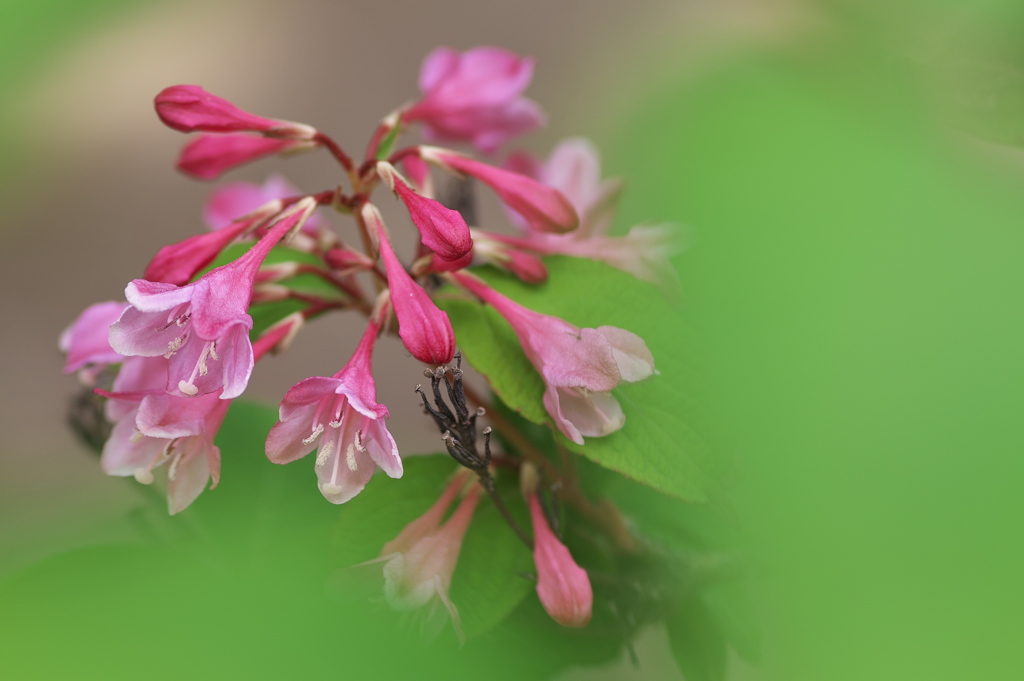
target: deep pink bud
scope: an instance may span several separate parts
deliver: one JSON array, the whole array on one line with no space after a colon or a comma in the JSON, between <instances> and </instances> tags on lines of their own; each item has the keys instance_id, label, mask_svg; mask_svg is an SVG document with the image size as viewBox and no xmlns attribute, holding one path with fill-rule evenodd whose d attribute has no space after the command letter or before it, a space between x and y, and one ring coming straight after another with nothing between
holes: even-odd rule
<instances>
[{"instance_id":1,"label":"deep pink bud","mask_svg":"<svg viewBox=\"0 0 1024 681\"><path fill-rule=\"evenodd\" d=\"M472 250L473 244L469 229L461 213L446 207L436 200L423 196L412 189L391 164L383 161L377 164L377 172L389 187L395 192L405 205L413 222L420 232L423 243L445 261L458 261Z\"/></svg>"},{"instance_id":2,"label":"deep pink bud","mask_svg":"<svg viewBox=\"0 0 1024 681\"><path fill-rule=\"evenodd\" d=\"M473 176L491 187L509 207L524 217L531 229L543 232L563 233L575 229L580 222L575 209L562 193L526 176L482 163L451 151L435 147L421 147L421 156L428 161Z\"/></svg>"},{"instance_id":3,"label":"deep pink bud","mask_svg":"<svg viewBox=\"0 0 1024 681\"><path fill-rule=\"evenodd\" d=\"M524 282L532 284L542 283L548 279L548 271L542 260L537 256L519 249L512 245L504 243L499 239L493 239L481 232L475 232L476 252L487 262L511 272Z\"/></svg>"},{"instance_id":4,"label":"deep pink bud","mask_svg":"<svg viewBox=\"0 0 1024 681\"><path fill-rule=\"evenodd\" d=\"M243 233L251 226L251 221L241 221L217 231L193 236L178 243L162 247L154 257L145 270L143 279L154 282L160 282L181 285L187 284L199 272L216 259L222 250Z\"/></svg>"},{"instance_id":5,"label":"deep pink bud","mask_svg":"<svg viewBox=\"0 0 1024 681\"><path fill-rule=\"evenodd\" d=\"M533 60L499 48L480 47L460 53L451 48L441 47L430 53L424 61L420 75L420 87L425 96L404 113L404 120L423 122L428 139L470 142L483 151L493 153L506 141L543 124L544 117L536 103L521 96L532 78Z\"/></svg>"},{"instance_id":6,"label":"deep pink bud","mask_svg":"<svg viewBox=\"0 0 1024 681\"><path fill-rule=\"evenodd\" d=\"M587 572L576 564L567 548L551 531L535 491L527 496L534 532L534 561L538 575L537 590L538 596L546 612L561 625L568 627L583 627L590 621L592 613L593 593Z\"/></svg>"},{"instance_id":7,"label":"deep pink bud","mask_svg":"<svg viewBox=\"0 0 1024 681\"><path fill-rule=\"evenodd\" d=\"M455 350L454 333L446 313L437 308L424 289L417 284L406 271L392 249L379 211L371 204L365 204L362 209L362 215L369 229L377 235L381 257L384 263L393 306L399 325L399 336L412 355L423 362L434 365L446 364L452 360Z\"/></svg>"},{"instance_id":8,"label":"deep pink bud","mask_svg":"<svg viewBox=\"0 0 1024 681\"><path fill-rule=\"evenodd\" d=\"M268 133L278 137L311 140L316 134L316 130L306 125L256 116L240 109L226 100L209 93L196 85L180 85L166 88L155 97L155 108L160 119L171 128L184 132L202 131L220 133L242 131L250 131Z\"/></svg>"},{"instance_id":9,"label":"deep pink bud","mask_svg":"<svg viewBox=\"0 0 1024 681\"><path fill-rule=\"evenodd\" d=\"M198 179L205 180L214 180L227 171L235 167L266 156L309 147L309 143L299 140L269 138L242 133L229 134L202 134L191 141L183 148L176 165L179 170Z\"/></svg>"}]
</instances>

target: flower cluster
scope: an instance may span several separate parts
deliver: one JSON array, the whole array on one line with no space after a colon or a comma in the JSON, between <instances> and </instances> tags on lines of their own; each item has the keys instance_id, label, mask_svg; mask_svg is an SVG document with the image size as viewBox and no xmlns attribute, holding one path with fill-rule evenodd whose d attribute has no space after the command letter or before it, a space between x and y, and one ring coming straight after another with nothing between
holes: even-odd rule
<instances>
[{"instance_id":1,"label":"flower cluster","mask_svg":"<svg viewBox=\"0 0 1024 681\"><path fill-rule=\"evenodd\" d=\"M617 327L584 328L529 310L494 290L466 268L487 262L534 284L547 278L543 255L560 254L602 260L646 280L664 282L672 240L669 228L637 226L625 237L606 236L621 184L601 180L596 153L588 142L575 139L563 143L545 164L520 152L499 165L478 160L469 153L423 144L394 149L399 136L418 128L430 143L466 143L489 155L544 121L538 105L522 96L532 77L533 61L501 49L486 47L463 52L441 47L426 58L420 76L421 98L386 115L371 136L364 158L358 160L313 126L251 114L193 84L168 87L155 98L156 114L170 129L198 134L184 146L176 166L190 176L209 181L244 163L284 152L323 149L339 162L348 185L306 194L275 175L263 185L232 183L213 193L204 212L209 231L159 249L140 278L128 283L124 300L91 305L61 337L67 367L106 399L106 416L114 427L101 455L104 471L150 484L157 469L165 470L170 513L180 512L220 476L220 451L213 441L231 401L244 393L256 362L270 352L284 350L305 321L334 310L362 313L368 322L353 356L334 375L302 379L287 392L266 442L266 456L275 463L286 464L314 451L320 493L331 503L342 504L360 493L378 467L394 479L404 474L399 448L386 425L388 407L378 403L371 359L378 337L394 332L413 357L435 368L453 361L457 340L449 318L433 301L427 282L441 280L493 307L508 321L547 387L542 400L556 429L577 444L622 429L626 417L611 391L623 381L639 381L654 373L654 360L641 337ZM454 616L447 592L462 536L480 499L477 487L466 492L464 477L457 477L435 506L385 547L388 600L401 607L420 606L436 594ZM590 617L589 581L547 525L533 483L525 496L532 515L540 600L560 623L581 627ZM508 210L516 234L482 230L432 196L434 170L477 180L492 189ZM415 229L416 254L412 262L402 262L373 195L382 186L403 204ZM290 299L299 309L259 328L249 313L256 305ZM318 212L328 208L353 220L351 232L334 230ZM313 275L322 285L313 293L288 284L298 275ZM98 385L101 368L119 366L112 384ZM460 497L456 511L442 523L443 514ZM484 481L490 453L477 470Z\"/></svg>"}]
</instances>

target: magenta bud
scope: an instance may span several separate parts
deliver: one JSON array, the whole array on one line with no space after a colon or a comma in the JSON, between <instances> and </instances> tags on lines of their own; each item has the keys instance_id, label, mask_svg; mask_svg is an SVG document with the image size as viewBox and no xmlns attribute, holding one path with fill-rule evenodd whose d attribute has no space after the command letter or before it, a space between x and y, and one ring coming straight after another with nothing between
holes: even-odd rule
<instances>
[{"instance_id":1,"label":"magenta bud","mask_svg":"<svg viewBox=\"0 0 1024 681\"><path fill-rule=\"evenodd\" d=\"M459 261L472 251L473 243L468 226L460 212L448 208L436 200L421 195L411 188L392 165L386 162L378 162L377 171L380 176L404 203L413 222L420 232L423 244L446 261Z\"/></svg>"},{"instance_id":2,"label":"magenta bud","mask_svg":"<svg viewBox=\"0 0 1024 681\"><path fill-rule=\"evenodd\" d=\"M217 258L221 251L245 231L250 225L251 221L240 221L216 231L190 237L178 243L162 247L148 265L143 275L143 279L153 282L160 282L174 284L180 286L189 283L195 275Z\"/></svg>"},{"instance_id":3,"label":"magenta bud","mask_svg":"<svg viewBox=\"0 0 1024 681\"><path fill-rule=\"evenodd\" d=\"M243 133L221 134L203 134L190 141L183 149L176 164L177 168L184 173L201 180L215 180L225 172L235 167L263 157L298 149L304 147L307 143L298 140L266 138Z\"/></svg>"},{"instance_id":4,"label":"magenta bud","mask_svg":"<svg viewBox=\"0 0 1024 681\"><path fill-rule=\"evenodd\" d=\"M424 289L418 285L406 271L392 249L380 214L372 204L365 204L362 209L363 218L370 229L376 231L381 257L384 263L394 311L399 323L399 335L409 352L420 361L434 365L446 364L452 360L455 350L454 332L446 313L437 308Z\"/></svg>"},{"instance_id":5,"label":"magenta bud","mask_svg":"<svg viewBox=\"0 0 1024 681\"><path fill-rule=\"evenodd\" d=\"M421 154L424 159L477 178L492 188L506 205L524 217L530 228L540 232L563 233L571 231L579 225L579 219L575 209L562 193L526 176L479 162L451 151L433 147L421 147Z\"/></svg>"},{"instance_id":6,"label":"magenta bud","mask_svg":"<svg viewBox=\"0 0 1024 681\"><path fill-rule=\"evenodd\" d=\"M196 85L179 85L166 88L157 95L154 102L157 114L166 125L181 132L193 132L198 131L220 133L243 131L261 132L294 139L312 139L316 133L315 129L305 125L257 116L242 110L226 100L209 93Z\"/></svg>"}]
</instances>

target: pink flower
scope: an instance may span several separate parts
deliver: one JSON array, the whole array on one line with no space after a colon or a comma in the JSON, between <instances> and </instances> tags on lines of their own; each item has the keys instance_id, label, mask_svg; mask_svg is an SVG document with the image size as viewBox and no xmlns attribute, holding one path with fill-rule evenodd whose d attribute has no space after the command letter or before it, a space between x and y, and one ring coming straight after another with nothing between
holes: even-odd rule
<instances>
[{"instance_id":1,"label":"pink flower","mask_svg":"<svg viewBox=\"0 0 1024 681\"><path fill-rule=\"evenodd\" d=\"M379 321L371 320L355 353L343 369L332 377L314 377L303 380L290 389L280 405L280 420L271 430L266 441L266 455L273 463L287 464L304 456L320 444L315 467L319 480L319 489L327 500L336 504L344 503L358 494L364 487L378 465L390 478L402 477L403 469L397 447L385 424L388 409L376 403L375 385L371 369L373 345L380 328Z\"/></svg>"},{"instance_id":2,"label":"pink flower","mask_svg":"<svg viewBox=\"0 0 1024 681\"><path fill-rule=\"evenodd\" d=\"M636 225L624 237L607 236L622 188L621 180L613 179L600 181L600 161L596 150L590 142L582 138L571 138L558 145L546 163L540 163L525 154L513 155L506 165L560 191L572 204L580 216L580 227L568 233L555 235L532 231L523 237L505 237L501 235L488 235L497 240L542 254L561 254L601 261L656 285L670 286L678 281L668 258L680 250L678 230L670 225ZM512 218L522 227L529 228L528 220L513 211Z\"/></svg>"},{"instance_id":3,"label":"pink flower","mask_svg":"<svg viewBox=\"0 0 1024 681\"><path fill-rule=\"evenodd\" d=\"M405 346L414 357L423 362L435 365L446 364L452 360L455 350L454 332L446 313L437 308L426 292L408 274L391 247L381 216L373 204L364 204L362 211L362 216L369 228L378 238L381 257L384 263L393 306L399 323L399 335Z\"/></svg>"},{"instance_id":4,"label":"pink flower","mask_svg":"<svg viewBox=\"0 0 1024 681\"><path fill-rule=\"evenodd\" d=\"M590 621L592 613L593 593L587 572L576 564L567 548L554 534L550 528L535 491L527 496L534 532L534 561L538 574L537 590L538 596L546 612L561 625L568 627L583 627Z\"/></svg>"},{"instance_id":5,"label":"pink flower","mask_svg":"<svg viewBox=\"0 0 1024 681\"><path fill-rule=\"evenodd\" d=\"M203 220L211 230L221 230L259 209L259 214L265 214L268 204L272 205L278 200L302 195L300 191L285 178L277 173L269 176L262 185L245 181L238 181L222 185L212 192L203 207ZM303 225L304 231L314 233L320 225L318 213L312 213Z\"/></svg>"},{"instance_id":6,"label":"pink flower","mask_svg":"<svg viewBox=\"0 0 1024 681\"><path fill-rule=\"evenodd\" d=\"M421 156L426 160L446 168L470 175L490 186L507 206L523 216L531 229L541 232L564 233L577 228L579 221L576 211L569 201L558 191L524 175L488 165L453 152L435 147L421 147Z\"/></svg>"},{"instance_id":7,"label":"pink flower","mask_svg":"<svg viewBox=\"0 0 1024 681\"><path fill-rule=\"evenodd\" d=\"M472 250L473 244L469 228L460 212L446 207L437 201L420 194L411 188L392 165L383 161L377 163L377 172L381 177L403 202L408 210L411 218L420 233L423 244L445 261L453 262L462 259Z\"/></svg>"},{"instance_id":8,"label":"pink flower","mask_svg":"<svg viewBox=\"0 0 1024 681\"><path fill-rule=\"evenodd\" d=\"M110 329L110 344L114 350L125 356L166 357L169 361L167 390L170 394L187 397L221 391L220 397L225 400L236 397L244 391L254 363L252 348L248 335L253 323L247 312L257 271L274 245L290 231L297 228L316 206L315 201L307 197L282 216L268 233L238 260L210 271L194 283L183 286L137 279L126 287L126 297L131 305Z\"/></svg>"},{"instance_id":9,"label":"pink flower","mask_svg":"<svg viewBox=\"0 0 1024 681\"><path fill-rule=\"evenodd\" d=\"M431 52L422 65L419 84L425 96L405 112L404 120L423 122L428 139L443 141L468 141L484 152L492 153L508 140L542 125L545 119L536 103L521 96L532 78L533 60L499 48L480 47L461 53L451 48L441 47Z\"/></svg>"},{"instance_id":10,"label":"pink flower","mask_svg":"<svg viewBox=\"0 0 1024 681\"><path fill-rule=\"evenodd\" d=\"M95 380L96 373L106 366L123 361L124 357L112 349L108 339L110 326L115 322L128 305L126 302L109 301L95 304L87 308L78 317L61 335L59 342L60 351L67 353L64 373L69 374L77 371L82 382L90 386Z\"/></svg>"},{"instance_id":11,"label":"pink flower","mask_svg":"<svg viewBox=\"0 0 1024 681\"><path fill-rule=\"evenodd\" d=\"M203 180L213 180L232 168L266 156L310 147L311 143L300 140L268 138L242 133L214 134L200 134L183 148L176 165L179 170L193 177Z\"/></svg>"},{"instance_id":12,"label":"pink flower","mask_svg":"<svg viewBox=\"0 0 1024 681\"><path fill-rule=\"evenodd\" d=\"M623 427L625 418L620 405L610 391L623 381L632 382L644 379L654 373L654 360L643 339L630 332L616 327L579 328L559 318L531 311L497 292L472 275L459 272L450 275L461 285L494 307L509 323L517 335L526 355L545 381L544 406L560 431L568 438L578 444L584 444L583 437L604 436Z\"/></svg>"},{"instance_id":13,"label":"pink flower","mask_svg":"<svg viewBox=\"0 0 1024 681\"><path fill-rule=\"evenodd\" d=\"M606 233L610 226L623 184L619 179L600 180L600 160L597 150L589 140L577 137L566 139L557 146L546 163L540 163L525 154L514 154L505 165L508 169L530 176L547 186L558 190L572 205L580 217L580 227L572 233L576 238Z\"/></svg>"},{"instance_id":14,"label":"pink flower","mask_svg":"<svg viewBox=\"0 0 1024 681\"><path fill-rule=\"evenodd\" d=\"M101 467L108 475L123 476L134 475L139 482L149 485L153 480L153 470L166 464L169 511L173 515L190 505L202 491L208 481L212 480L211 489L217 486L220 469L220 453L213 441L230 404L230 400L222 400L217 392L194 398L177 397L162 392L168 361L161 357L131 357L126 360L115 382L113 392L96 391L108 397L107 416L116 424L103 448Z\"/></svg>"},{"instance_id":15,"label":"pink flower","mask_svg":"<svg viewBox=\"0 0 1024 681\"><path fill-rule=\"evenodd\" d=\"M548 271L542 260L535 255L506 244L498 238L492 238L493 235L483 232L478 232L474 235L475 243L475 252L484 260L489 263L513 273L521 280L527 283L536 284L542 283L548 279Z\"/></svg>"},{"instance_id":16,"label":"pink flower","mask_svg":"<svg viewBox=\"0 0 1024 681\"><path fill-rule=\"evenodd\" d=\"M307 125L257 116L240 109L228 101L207 92L197 85L179 85L166 88L157 95L154 103L157 114L166 125L181 132L192 132L196 131L220 133L250 131L266 133L276 137L305 140L312 140L316 135L316 130Z\"/></svg>"},{"instance_id":17,"label":"pink flower","mask_svg":"<svg viewBox=\"0 0 1024 681\"><path fill-rule=\"evenodd\" d=\"M391 607L401 611L410 611L438 601L445 607L450 616L459 639L463 638L457 609L448 596L451 581L463 540L479 499L479 487L475 485L468 491L450 517L442 524L445 513L461 489L465 486L468 475L461 473L455 476L442 495L428 511L405 527L399 535L383 547L380 560L384 560L385 597Z\"/></svg>"}]
</instances>

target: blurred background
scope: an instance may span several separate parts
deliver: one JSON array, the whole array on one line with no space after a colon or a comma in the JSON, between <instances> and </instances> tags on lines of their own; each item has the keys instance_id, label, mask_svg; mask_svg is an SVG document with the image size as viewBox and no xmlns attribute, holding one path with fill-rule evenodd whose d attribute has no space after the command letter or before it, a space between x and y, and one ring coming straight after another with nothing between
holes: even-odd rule
<instances>
[{"instance_id":1,"label":"blurred background","mask_svg":"<svg viewBox=\"0 0 1024 681\"><path fill-rule=\"evenodd\" d=\"M1017 678L1022 605L1021 514L1021 227L1024 222L1024 13L1011 2L711 1L328 2L324 0L4 1L0 10L0 275L4 393L0 417L0 578L69 547L132 538L123 516L139 499L131 483L106 477L64 424L77 382L62 373L57 336L89 303L117 298L159 247L201 230L200 207L211 187L186 179L172 168L184 137L159 125L150 102L170 84L195 83L255 113L314 124L358 152L378 118L415 95L420 60L434 46L499 45L538 59L530 96L547 110L549 125L522 142L541 156L569 134L590 136L605 150L606 172L630 180L618 228L652 218L693 226L698 245L678 259L688 319L696 331L695 383L739 461L734 499L763 561L757 575L767 679ZM248 395L273 405L294 381L338 369L362 329L331 318L307 327L289 353L259 368ZM404 453L435 451L438 441L412 397L420 366L395 343L383 343L378 356L380 399L392 408L390 426ZM253 164L228 178L260 181L277 171L311 192L330 186L336 171L323 153ZM575 672L574 678L680 678L674 668L655 665ZM656 633L639 646L657 660L666 655ZM502 216L490 205L484 221Z\"/></svg>"}]
</instances>

